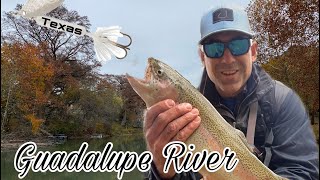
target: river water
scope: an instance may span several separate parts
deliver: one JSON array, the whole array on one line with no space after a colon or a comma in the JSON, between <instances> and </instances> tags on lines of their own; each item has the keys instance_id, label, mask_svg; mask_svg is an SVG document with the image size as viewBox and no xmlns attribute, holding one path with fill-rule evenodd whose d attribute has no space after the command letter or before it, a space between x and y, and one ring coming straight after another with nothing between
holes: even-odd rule
<instances>
[{"instance_id":1,"label":"river water","mask_svg":"<svg viewBox=\"0 0 320 180\"><path fill-rule=\"evenodd\" d=\"M120 151L127 152L125 151L135 152L139 155L146 150L145 142L141 136L136 137L130 136L122 136L120 137L116 137L99 139L77 140L69 140L63 144L58 145L50 147L38 147L37 151L67 151L65 152L78 151L83 142L86 142L90 145L87 151L98 151L102 152L108 142L112 142L113 146L112 151ZM61 172L34 172L30 169L27 175L22 179L29 180L117 180L117 172L83 172L85 171L77 172L69 172L65 171ZM1 180L18 180L18 173L14 167L14 157L16 153L16 150L9 151L5 151L1 152ZM143 179L143 174L136 168L131 172L124 172L122 180L139 180Z\"/></svg>"}]
</instances>

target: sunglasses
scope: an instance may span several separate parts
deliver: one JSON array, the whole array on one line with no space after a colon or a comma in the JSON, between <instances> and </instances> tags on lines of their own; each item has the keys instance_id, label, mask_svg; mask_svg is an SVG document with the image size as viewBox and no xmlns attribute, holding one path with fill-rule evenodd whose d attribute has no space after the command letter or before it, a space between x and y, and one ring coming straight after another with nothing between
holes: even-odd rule
<instances>
[{"instance_id":1,"label":"sunglasses","mask_svg":"<svg viewBox=\"0 0 320 180\"><path fill-rule=\"evenodd\" d=\"M234 39L228 42L211 42L205 43L202 45L202 49L206 56L210 58L218 58L222 57L226 48L228 48L233 56L239 56L245 54L249 51L249 47L250 48L252 43L252 39L244 38L242 39Z\"/></svg>"}]
</instances>

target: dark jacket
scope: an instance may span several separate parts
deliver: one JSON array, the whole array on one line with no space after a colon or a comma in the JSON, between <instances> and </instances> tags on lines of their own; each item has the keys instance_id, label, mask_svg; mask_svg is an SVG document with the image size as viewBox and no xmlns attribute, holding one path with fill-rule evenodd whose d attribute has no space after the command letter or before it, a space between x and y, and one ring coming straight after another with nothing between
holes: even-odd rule
<instances>
[{"instance_id":1,"label":"dark jacket","mask_svg":"<svg viewBox=\"0 0 320 180\"><path fill-rule=\"evenodd\" d=\"M292 90L278 81L273 80L266 72L261 69L258 65L254 64L252 69L252 73L242 93L232 100L236 102L232 111L224 103L224 99L220 97L216 90L214 85L207 76L206 70L204 70L199 90L214 106L227 121L246 134L249 111L250 104L258 101L258 110L256 123L254 143L258 150L264 154L260 158L263 162L267 153L268 160L266 165L277 174L288 179L318 179L319 175L319 162L318 155L319 151L310 123L308 115L302 102L296 93ZM188 172L175 175L174 180L188 179L192 180L201 179L199 173ZM148 173L148 179L160 179L157 174L155 167Z\"/></svg>"}]
</instances>

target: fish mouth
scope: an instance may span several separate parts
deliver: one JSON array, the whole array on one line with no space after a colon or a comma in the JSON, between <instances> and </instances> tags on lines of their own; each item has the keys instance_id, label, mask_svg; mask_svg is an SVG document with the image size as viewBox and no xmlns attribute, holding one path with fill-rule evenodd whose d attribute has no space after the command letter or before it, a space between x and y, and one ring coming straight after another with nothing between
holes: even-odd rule
<instances>
[{"instance_id":1,"label":"fish mouth","mask_svg":"<svg viewBox=\"0 0 320 180\"><path fill-rule=\"evenodd\" d=\"M141 85L145 85L150 83L150 80L137 78L132 76L127 73L126 72L126 77L130 85L134 88L138 86L138 84Z\"/></svg>"},{"instance_id":2,"label":"fish mouth","mask_svg":"<svg viewBox=\"0 0 320 180\"><path fill-rule=\"evenodd\" d=\"M154 103L155 104L157 99L155 97L154 99L153 93L154 95L156 90L155 86L157 85L153 72L152 66L149 62L148 65L145 71L145 74L144 79L142 79L131 76L127 73L126 72L126 77L129 83L133 89L142 99L146 104L147 108L151 107Z\"/></svg>"},{"instance_id":3,"label":"fish mouth","mask_svg":"<svg viewBox=\"0 0 320 180\"><path fill-rule=\"evenodd\" d=\"M150 80L145 79L141 79L131 76L127 73L126 74L126 78L128 81L133 90L139 95L146 104L147 107L149 107L151 106L148 101L149 98L148 95L149 94L152 92L151 85L151 84Z\"/></svg>"},{"instance_id":4,"label":"fish mouth","mask_svg":"<svg viewBox=\"0 0 320 180\"><path fill-rule=\"evenodd\" d=\"M144 80L146 83L151 81L153 78L152 68L149 60L148 63L147 67L145 71L145 75Z\"/></svg>"},{"instance_id":5,"label":"fish mouth","mask_svg":"<svg viewBox=\"0 0 320 180\"><path fill-rule=\"evenodd\" d=\"M135 91L139 94L142 92L144 92L148 91L149 88L147 87L150 87L154 80L154 77L152 71L152 66L150 61L149 60L146 68L145 71L144 79L137 78L132 76L127 73L126 72L126 77L129 83Z\"/></svg>"},{"instance_id":6,"label":"fish mouth","mask_svg":"<svg viewBox=\"0 0 320 180\"><path fill-rule=\"evenodd\" d=\"M151 66L149 61L147 67L145 71L144 79L140 79L132 76L127 73L126 72L126 77L128 80L131 86L136 87L136 84L139 83L141 85L146 85L151 83L154 78L152 71L152 67Z\"/></svg>"},{"instance_id":7,"label":"fish mouth","mask_svg":"<svg viewBox=\"0 0 320 180\"><path fill-rule=\"evenodd\" d=\"M165 72L162 69L161 62L152 58L149 58L147 67L146 67L144 79L141 79L133 77L126 73L126 77L129 83L133 89L142 99L146 104L147 108L148 108L155 104L156 103L166 99L171 99L175 101L178 100L179 94L179 93L175 87L174 83L166 76L163 76Z\"/></svg>"}]
</instances>

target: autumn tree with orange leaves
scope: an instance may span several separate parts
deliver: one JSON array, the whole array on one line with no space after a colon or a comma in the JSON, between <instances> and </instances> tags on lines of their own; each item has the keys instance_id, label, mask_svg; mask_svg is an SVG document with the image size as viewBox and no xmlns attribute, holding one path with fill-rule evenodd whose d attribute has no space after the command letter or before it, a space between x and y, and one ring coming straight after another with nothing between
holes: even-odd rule
<instances>
[{"instance_id":1,"label":"autumn tree with orange leaves","mask_svg":"<svg viewBox=\"0 0 320 180\"><path fill-rule=\"evenodd\" d=\"M271 58L280 56L292 46L306 46L319 47L319 0L254 0L249 5L247 9L252 30L255 32L255 40L257 40L259 44L259 60L261 63L265 63Z\"/></svg>"},{"instance_id":2,"label":"autumn tree with orange leaves","mask_svg":"<svg viewBox=\"0 0 320 180\"><path fill-rule=\"evenodd\" d=\"M276 79L281 81L296 91L303 101L310 113L312 123L314 123L314 117L319 108L319 9L319 0L256 0L251 2L248 8L248 12L253 31L255 32L255 38L258 42L259 46L258 50L259 54L258 62L263 64L264 69L272 76Z\"/></svg>"},{"instance_id":3,"label":"autumn tree with orange leaves","mask_svg":"<svg viewBox=\"0 0 320 180\"><path fill-rule=\"evenodd\" d=\"M14 43L16 44L4 44L1 49L1 92L2 122L1 126L3 130L8 124L10 119L18 118L18 116L24 115L27 117L31 115L33 116L34 121L31 121L34 126L40 119L43 115L42 108L48 104L49 96L47 89L51 88L50 82L53 75L53 70L52 65L47 63L39 56L40 52L38 48L32 45L22 44Z\"/></svg>"},{"instance_id":4,"label":"autumn tree with orange leaves","mask_svg":"<svg viewBox=\"0 0 320 180\"><path fill-rule=\"evenodd\" d=\"M108 125L110 121L117 118L121 108L121 99L117 92L113 89L108 87L97 88L102 79L96 69L102 65L94 58L93 40L87 36L76 36L71 33L62 32L40 26L33 20L20 17L13 16L9 13L4 13L2 17L1 26L1 53L1 81L1 109L2 119L1 128L2 132L10 132L19 130L16 125L26 120L31 123L33 132L37 132L42 123L50 133L63 133L76 136L95 132ZM83 26L89 30L90 24L87 16L80 16L77 11L69 10L63 6L59 6L47 15L56 18ZM20 9L22 5L17 5L16 10Z\"/></svg>"}]
</instances>

